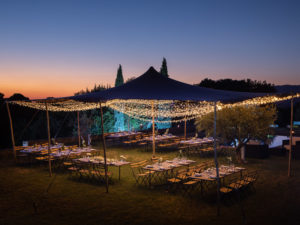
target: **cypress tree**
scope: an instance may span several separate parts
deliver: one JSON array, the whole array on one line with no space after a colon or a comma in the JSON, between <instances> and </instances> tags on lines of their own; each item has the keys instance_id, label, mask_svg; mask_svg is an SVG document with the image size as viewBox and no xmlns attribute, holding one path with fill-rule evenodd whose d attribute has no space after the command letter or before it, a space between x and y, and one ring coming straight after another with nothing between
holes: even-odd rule
<instances>
[{"instance_id":1,"label":"cypress tree","mask_svg":"<svg viewBox=\"0 0 300 225\"><path fill-rule=\"evenodd\" d=\"M115 110L114 111L114 132L124 131L125 129L125 125L124 127L125 122L124 118L124 114ZM122 67L120 64L117 72L117 76L115 82L115 87L120 86L124 84L124 80L122 72Z\"/></svg>"},{"instance_id":2,"label":"cypress tree","mask_svg":"<svg viewBox=\"0 0 300 225\"><path fill-rule=\"evenodd\" d=\"M119 86L124 84L124 80L122 72L122 67L120 64L117 72L117 76L115 82L115 87Z\"/></svg>"},{"instance_id":3,"label":"cypress tree","mask_svg":"<svg viewBox=\"0 0 300 225\"><path fill-rule=\"evenodd\" d=\"M165 58L163 58L162 65L160 69L160 73L164 76L169 77L168 72L167 66L167 62Z\"/></svg>"}]
</instances>

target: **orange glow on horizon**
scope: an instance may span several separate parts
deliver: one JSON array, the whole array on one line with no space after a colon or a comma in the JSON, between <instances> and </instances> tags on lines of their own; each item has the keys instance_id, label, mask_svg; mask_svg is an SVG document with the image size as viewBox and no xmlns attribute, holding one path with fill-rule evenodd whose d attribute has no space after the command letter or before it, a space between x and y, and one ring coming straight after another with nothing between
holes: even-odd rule
<instances>
[{"instance_id":1,"label":"orange glow on horizon","mask_svg":"<svg viewBox=\"0 0 300 225\"><path fill-rule=\"evenodd\" d=\"M116 68L110 66L98 68L87 67L75 65L66 65L65 67L49 65L29 66L33 63L24 64L20 63L13 65L8 63L4 66L0 64L0 72L1 76L0 91L6 99L15 93L19 93L31 99L41 99L49 97L60 97L71 96L78 91L93 88L95 84L107 85L107 84L113 87L116 76ZM246 79L247 77L235 76L216 75L202 74L197 71L193 71L188 68L179 67L169 71L171 78L185 83L194 84L198 83L203 79L207 77L214 80L222 79L230 77L232 79ZM123 71L124 81L133 76L137 77L144 73L149 68L136 68L132 67L127 70ZM286 84L281 82L274 77L273 80L267 80L267 82L278 84ZM254 80L254 77L248 77L253 80ZM293 83L298 85L298 82Z\"/></svg>"},{"instance_id":2,"label":"orange glow on horizon","mask_svg":"<svg viewBox=\"0 0 300 225\"><path fill-rule=\"evenodd\" d=\"M31 69L27 67L23 68L0 68L1 79L0 88L0 92L3 93L5 98L11 97L14 93L19 93L31 99L40 99L48 97L61 97L70 96L81 90L92 89L96 83L98 85L100 84L104 85L111 84L114 78L111 78L106 75L99 75L99 71L90 71L79 69L77 71L63 68L54 68L45 70L38 68Z\"/></svg>"}]
</instances>

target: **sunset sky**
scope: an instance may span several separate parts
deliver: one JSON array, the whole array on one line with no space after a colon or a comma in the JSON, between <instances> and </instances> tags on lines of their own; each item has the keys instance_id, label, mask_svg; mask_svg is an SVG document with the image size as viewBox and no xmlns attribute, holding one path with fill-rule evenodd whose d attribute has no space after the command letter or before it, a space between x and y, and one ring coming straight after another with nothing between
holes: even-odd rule
<instances>
[{"instance_id":1,"label":"sunset sky","mask_svg":"<svg viewBox=\"0 0 300 225\"><path fill-rule=\"evenodd\" d=\"M218 79L222 78L263 80L277 84L300 84L300 1L252 0L216 0L180 1L172 0L168 1L140 0L133 1L69 0L0 0L0 92L8 97L17 92L33 99L36 98L68 96L86 87L91 88L96 84L113 84L116 76L118 65L122 64L125 80L133 76L139 76L152 66L159 70L163 56L167 59L170 77L191 84L198 83L205 78Z\"/></svg>"}]
</instances>

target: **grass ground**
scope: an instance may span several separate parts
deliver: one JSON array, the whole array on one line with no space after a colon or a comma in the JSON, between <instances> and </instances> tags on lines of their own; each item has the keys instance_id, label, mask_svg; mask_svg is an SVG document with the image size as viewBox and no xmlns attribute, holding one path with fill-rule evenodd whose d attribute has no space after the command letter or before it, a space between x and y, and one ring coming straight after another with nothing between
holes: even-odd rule
<instances>
[{"instance_id":1,"label":"grass ground","mask_svg":"<svg viewBox=\"0 0 300 225\"><path fill-rule=\"evenodd\" d=\"M300 162L293 160L293 178L287 179L287 157L273 157L263 160L249 160L245 167L261 169L261 173L258 181L255 185L257 191L242 199L241 203L245 213L245 220L243 220L240 204L236 202L229 205L221 204L221 216L216 216L216 206L214 194L211 198L203 199L196 195L191 198L185 197L180 194L171 194L162 189L152 189L136 186L128 166L122 168L122 175L120 183L116 177L118 171L114 170L115 180L114 184L110 185L109 193L105 194L105 185L96 185L70 180L67 174L57 174L50 179L46 168L37 166L33 167L27 167L15 166L12 155L5 150L0 150L0 225L11 225L26 224L30 225L67 224L77 225L108 224L204 224L231 224L289 224L296 225L300 224ZM116 157L122 154L128 156L128 161L137 161L151 157L151 153L143 152L138 149L129 149L109 148L109 157ZM160 155L171 158L175 157L175 152ZM45 192L48 186L53 181L52 185L47 195ZM33 209L36 202L37 212ZM198 157L197 161L204 160Z\"/></svg>"}]
</instances>

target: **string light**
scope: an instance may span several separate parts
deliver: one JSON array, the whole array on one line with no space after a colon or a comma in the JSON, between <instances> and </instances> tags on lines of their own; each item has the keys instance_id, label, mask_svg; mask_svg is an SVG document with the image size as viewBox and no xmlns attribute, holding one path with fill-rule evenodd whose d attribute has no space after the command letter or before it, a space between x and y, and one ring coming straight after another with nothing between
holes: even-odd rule
<instances>
[{"instance_id":1,"label":"string light","mask_svg":"<svg viewBox=\"0 0 300 225\"><path fill-rule=\"evenodd\" d=\"M197 118L214 111L214 103L205 101L195 102L197 101L184 101L162 100L149 100L129 99L131 100L114 99L101 104L102 105L126 114L131 117L143 121L152 121L152 103L153 103L155 115L155 123L163 123L180 122ZM68 112L73 111L85 111L100 108L99 103L92 102L82 102L70 100L56 102L52 101L47 102L47 106L49 111L59 112L60 111ZM245 106L252 105L262 105L269 104L281 101L289 100L292 98L300 98L300 93L287 96L267 96L254 98L239 102L226 104L217 101L217 109L220 110L227 107ZM45 102L35 101L11 101L10 103L41 110L46 110Z\"/></svg>"},{"instance_id":2,"label":"string light","mask_svg":"<svg viewBox=\"0 0 300 225\"><path fill-rule=\"evenodd\" d=\"M245 106L250 105L264 105L273 103L283 101L289 100L293 98L298 98L300 97L300 93L297 93L297 94L285 96L270 96L258 97L235 103L231 104L223 104L219 103L218 106L221 109L225 107Z\"/></svg>"},{"instance_id":3,"label":"string light","mask_svg":"<svg viewBox=\"0 0 300 225\"><path fill-rule=\"evenodd\" d=\"M193 119L200 116L207 114L213 110L213 103L204 101L200 102L180 101L175 101L163 102L161 105L159 100L155 101L153 99L154 107L155 117L160 119L173 118L172 122L176 121L180 122L180 121ZM141 101L137 100L129 100L123 101L114 100L116 101L107 102L107 106L115 110L119 111L128 115L135 118L148 121L152 121L152 100L145 101L145 100ZM156 119L157 122L160 122L162 120ZM166 123L171 121L167 120Z\"/></svg>"},{"instance_id":4,"label":"string light","mask_svg":"<svg viewBox=\"0 0 300 225\"><path fill-rule=\"evenodd\" d=\"M65 100L67 101L53 102L47 102L47 105L48 111L60 112L61 111L67 112L76 111L83 111L95 109L100 108L98 103L88 103L71 100ZM39 110L46 110L46 107L45 102L35 101L10 101L9 103L31 108L33 108Z\"/></svg>"}]
</instances>

